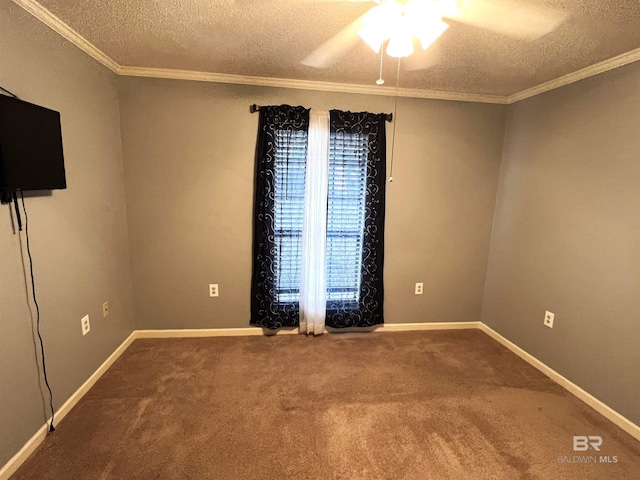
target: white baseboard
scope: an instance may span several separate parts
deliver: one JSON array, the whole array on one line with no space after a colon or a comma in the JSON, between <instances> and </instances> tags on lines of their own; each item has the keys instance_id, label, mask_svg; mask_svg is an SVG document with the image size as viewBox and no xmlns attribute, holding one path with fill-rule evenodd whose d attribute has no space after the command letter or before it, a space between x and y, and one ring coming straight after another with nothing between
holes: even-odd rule
<instances>
[{"instance_id":1,"label":"white baseboard","mask_svg":"<svg viewBox=\"0 0 640 480\"><path fill-rule=\"evenodd\" d=\"M123 342L100 366L69 398L56 412L56 423L62 420L97 381L126 350L137 337L137 331L133 331Z\"/></svg>"},{"instance_id":2,"label":"white baseboard","mask_svg":"<svg viewBox=\"0 0 640 480\"><path fill-rule=\"evenodd\" d=\"M377 331L384 332L407 331L432 330L449 330L472 329L479 329L481 322L433 322L429 323L402 323L396 324L390 323L386 323L375 330Z\"/></svg>"},{"instance_id":3,"label":"white baseboard","mask_svg":"<svg viewBox=\"0 0 640 480\"><path fill-rule=\"evenodd\" d=\"M56 412L55 420L56 424L62 420L97 381L121 355L137 337L135 330L125 340L103 363L66 401ZM18 469L42 442L46 437L51 420L50 417L45 424L31 437L18 453L7 462L0 470L0 480L8 480L11 475Z\"/></svg>"},{"instance_id":4,"label":"white baseboard","mask_svg":"<svg viewBox=\"0 0 640 480\"><path fill-rule=\"evenodd\" d=\"M206 337L229 336L253 336L298 334L298 328L288 329L283 329L271 331L267 329L263 329L258 327L248 327L244 328L223 328L201 329L173 329L151 330L136 330L137 338L189 338Z\"/></svg>"},{"instance_id":5,"label":"white baseboard","mask_svg":"<svg viewBox=\"0 0 640 480\"><path fill-rule=\"evenodd\" d=\"M47 423L38 429L38 430L26 443L0 470L0 480L8 480L9 478L27 459L44 440L47 434L49 425Z\"/></svg>"},{"instance_id":6,"label":"white baseboard","mask_svg":"<svg viewBox=\"0 0 640 480\"><path fill-rule=\"evenodd\" d=\"M479 329L500 343L608 419L638 440L640 440L640 427L606 405L492 329L481 322L436 322L426 323L385 324L373 329L378 332L433 330ZM254 327L245 328L207 329L136 330L121 344L89 378L60 408L56 413L56 422L61 421L86 393L131 344L136 338L184 338L226 336L239 336L282 335L298 334L298 328L270 332L272 331ZM50 418L8 463L0 469L0 480L7 480L33 452L46 437Z\"/></svg>"},{"instance_id":7,"label":"white baseboard","mask_svg":"<svg viewBox=\"0 0 640 480\"><path fill-rule=\"evenodd\" d=\"M501 335L483 323L480 323L481 330L547 376L612 422L638 440L640 440L640 427L605 404L536 358Z\"/></svg>"},{"instance_id":8,"label":"white baseboard","mask_svg":"<svg viewBox=\"0 0 640 480\"><path fill-rule=\"evenodd\" d=\"M136 338L189 338L206 337L229 336L243 336L284 335L299 334L299 330L297 327L293 328L276 330L270 330L257 327L248 327L244 328L226 328L204 329L174 329L152 330L136 330ZM368 331L385 332L402 331L435 330L480 329L480 322L433 322L431 323L419 323L385 324L368 328L338 329L324 330L324 333L359 332Z\"/></svg>"}]
</instances>

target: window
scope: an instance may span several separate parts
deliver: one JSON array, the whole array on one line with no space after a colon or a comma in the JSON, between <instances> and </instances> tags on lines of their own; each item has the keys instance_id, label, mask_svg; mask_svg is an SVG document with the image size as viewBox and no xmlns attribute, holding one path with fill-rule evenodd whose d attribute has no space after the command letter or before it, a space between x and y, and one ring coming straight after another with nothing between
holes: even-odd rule
<instances>
[{"instance_id":1,"label":"window","mask_svg":"<svg viewBox=\"0 0 640 480\"><path fill-rule=\"evenodd\" d=\"M343 112L335 110L313 114L314 127L309 135L310 117L308 108L283 106L260 107L255 179L253 265L251 292L251 324L271 329L301 325L301 331L316 333L319 322L333 328L365 327L383 323L383 283L385 168L385 116L381 114ZM308 174L321 181L313 184L305 199L305 183ZM322 135L318 137L317 120L324 116L326 123ZM318 239L317 250L307 242L309 238ZM305 208L315 216L305 220ZM326 279L319 269L325 262ZM301 284L305 296L301 305ZM315 286L314 270L319 272ZM320 186L326 185L326 194Z\"/></svg>"},{"instance_id":2,"label":"window","mask_svg":"<svg viewBox=\"0 0 640 480\"><path fill-rule=\"evenodd\" d=\"M328 207L327 224L327 301L348 301L355 309L359 300L363 238L367 149L366 137L358 134L341 134L333 133L330 142ZM306 135L299 131L277 130L275 143L274 239L275 291L278 303L282 304L298 302L300 280L306 156Z\"/></svg>"},{"instance_id":3,"label":"window","mask_svg":"<svg viewBox=\"0 0 640 480\"><path fill-rule=\"evenodd\" d=\"M354 309L359 301L361 271L366 185L367 138L360 134L344 134L332 133L330 143L328 208L327 229L327 301L346 301Z\"/></svg>"},{"instance_id":4,"label":"window","mask_svg":"<svg viewBox=\"0 0 640 480\"><path fill-rule=\"evenodd\" d=\"M275 137L274 182L274 240L275 292L278 304L298 303L301 263L302 234L304 211L304 196L306 164L306 149L307 135L304 131L277 130Z\"/></svg>"}]
</instances>

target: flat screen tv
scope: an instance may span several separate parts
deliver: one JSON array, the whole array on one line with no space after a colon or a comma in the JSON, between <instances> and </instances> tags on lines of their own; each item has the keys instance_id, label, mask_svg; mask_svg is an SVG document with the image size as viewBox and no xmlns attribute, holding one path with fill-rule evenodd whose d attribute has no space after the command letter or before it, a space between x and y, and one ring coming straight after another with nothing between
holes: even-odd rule
<instances>
[{"instance_id":1,"label":"flat screen tv","mask_svg":"<svg viewBox=\"0 0 640 480\"><path fill-rule=\"evenodd\" d=\"M0 94L0 193L33 190L65 189L66 185L60 117L58 112L11 97Z\"/></svg>"}]
</instances>

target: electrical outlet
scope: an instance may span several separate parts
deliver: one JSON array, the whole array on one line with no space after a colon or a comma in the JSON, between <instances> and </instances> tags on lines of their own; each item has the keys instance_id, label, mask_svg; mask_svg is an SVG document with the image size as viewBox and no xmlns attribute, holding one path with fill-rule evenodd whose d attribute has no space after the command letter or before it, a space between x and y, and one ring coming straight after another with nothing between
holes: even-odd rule
<instances>
[{"instance_id":1,"label":"electrical outlet","mask_svg":"<svg viewBox=\"0 0 640 480\"><path fill-rule=\"evenodd\" d=\"M415 286L415 295L419 295L423 294L423 283L416 283Z\"/></svg>"},{"instance_id":2,"label":"electrical outlet","mask_svg":"<svg viewBox=\"0 0 640 480\"><path fill-rule=\"evenodd\" d=\"M83 336L90 332L90 322L89 315L85 315L81 320L82 332Z\"/></svg>"},{"instance_id":3,"label":"electrical outlet","mask_svg":"<svg viewBox=\"0 0 640 480\"><path fill-rule=\"evenodd\" d=\"M219 295L219 293L218 284L209 284L209 293L210 297L218 297Z\"/></svg>"},{"instance_id":4,"label":"electrical outlet","mask_svg":"<svg viewBox=\"0 0 640 480\"><path fill-rule=\"evenodd\" d=\"M554 318L554 313L547 311L545 311L544 324L546 326L550 328L553 328Z\"/></svg>"},{"instance_id":5,"label":"electrical outlet","mask_svg":"<svg viewBox=\"0 0 640 480\"><path fill-rule=\"evenodd\" d=\"M106 301L102 304L103 318L104 318L108 316L109 314L109 303L110 302Z\"/></svg>"}]
</instances>

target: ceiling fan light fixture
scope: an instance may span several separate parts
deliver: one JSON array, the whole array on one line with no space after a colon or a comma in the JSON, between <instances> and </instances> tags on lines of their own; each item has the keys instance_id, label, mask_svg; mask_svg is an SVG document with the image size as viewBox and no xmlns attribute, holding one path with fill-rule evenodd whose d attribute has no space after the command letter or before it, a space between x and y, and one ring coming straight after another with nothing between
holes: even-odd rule
<instances>
[{"instance_id":1,"label":"ceiling fan light fixture","mask_svg":"<svg viewBox=\"0 0 640 480\"><path fill-rule=\"evenodd\" d=\"M389 56L397 58L402 58L410 56L414 52L412 35L408 32L404 33L396 32L390 39L387 47L386 52Z\"/></svg>"},{"instance_id":2,"label":"ceiling fan light fixture","mask_svg":"<svg viewBox=\"0 0 640 480\"><path fill-rule=\"evenodd\" d=\"M442 20L442 13L453 5L457 5L458 0L407 0L403 2L398 0L382 0L378 6L372 8L365 16L363 20L363 27L359 30L358 34L362 39L374 52L379 53L385 41L389 41L386 51L389 56L400 58L410 56L413 52L413 37L417 38L420 42L423 49L428 48L450 26Z\"/></svg>"}]
</instances>

